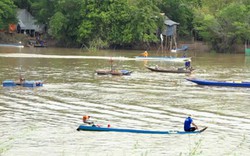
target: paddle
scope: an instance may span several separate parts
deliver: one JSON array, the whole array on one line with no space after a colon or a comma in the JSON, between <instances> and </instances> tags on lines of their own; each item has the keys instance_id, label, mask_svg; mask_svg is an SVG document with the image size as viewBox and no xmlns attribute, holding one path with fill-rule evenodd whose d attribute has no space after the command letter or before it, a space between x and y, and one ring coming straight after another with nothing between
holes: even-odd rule
<instances>
[{"instance_id":1,"label":"paddle","mask_svg":"<svg viewBox=\"0 0 250 156\"><path fill-rule=\"evenodd\" d=\"M202 129L198 131L201 132L205 131L208 127L205 127Z\"/></svg>"}]
</instances>

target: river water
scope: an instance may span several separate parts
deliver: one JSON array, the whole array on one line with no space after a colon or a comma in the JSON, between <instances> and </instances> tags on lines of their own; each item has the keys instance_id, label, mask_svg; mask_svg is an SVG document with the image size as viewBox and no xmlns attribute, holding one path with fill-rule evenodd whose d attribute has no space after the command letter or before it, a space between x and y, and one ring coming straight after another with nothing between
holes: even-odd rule
<instances>
[{"instance_id":1,"label":"river water","mask_svg":"<svg viewBox=\"0 0 250 156\"><path fill-rule=\"evenodd\" d=\"M159 73L152 72L145 68L144 65L157 65L167 67L181 67L185 63L161 61L139 61L131 59L142 51L116 51L84 52L77 49L43 48L22 48L0 47L0 81L18 79L19 75L24 75L27 80L44 80L44 86L35 88L13 87L0 87L0 156L14 156L47 155L60 156L64 155L71 156L121 156L163 156L167 155L176 156L184 155L225 156L244 156L250 154L250 88L218 87L199 86L186 80L187 77L221 80L239 80L250 81L250 58L240 54L218 54L195 52L187 52L192 58L192 65L196 70L192 75ZM95 132L75 131L82 122L82 116L86 114L90 115L95 123L104 126L109 124L113 127L155 130L182 130L184 120L187 114L192 114L195 122L200 128L208 126L207 130L201 134L183 135L135 134L131 133L101 132ZM132 76L104 76L96 75L94 71L101 68L108 68L110 64L110 58L119 69L133 70Z\"/></svg>"}]
</instances>

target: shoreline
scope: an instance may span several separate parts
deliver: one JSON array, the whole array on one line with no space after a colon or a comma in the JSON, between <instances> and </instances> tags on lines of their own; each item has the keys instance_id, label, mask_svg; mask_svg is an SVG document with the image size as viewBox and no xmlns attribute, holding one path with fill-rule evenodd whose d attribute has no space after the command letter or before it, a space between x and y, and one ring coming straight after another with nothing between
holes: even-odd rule
<instances>
[{"instance_id":1,"label":"shoreline","mask_svg":"<svg viewBox=\"0 0 250 156\"><path fill-rule=\"evenodd\" d=\"M36 38L35 37L31 37L27 35L23 34L13 33L4 32L0 32L0 44L9 44L22 45L25 47L29 47L29 41L32 40L36 40ZM183 45L188 46L188 51L193 51L210 52L214 50L211 50L211 46L201 41L195 41L189 40L191 41L180 41L179 40L178 47L182 47ZM41 40L45 40L46 42L46 47L68 48L82 48L80 47L74 46L70 47L66 47L60 46L59 41L49 38L45 37ZM233 52L228 52L231 53L236 53L238 54L245 53L244 45L239 45L235 48L237 49ZM157 46L150 46L149 50L159 50L159 45ZM145 50L145 47L140 48L138 47L133 47L135 48L131 48L131 50ZM119 49L118 47L117 51Z\"/></svg>"}]
</instances>

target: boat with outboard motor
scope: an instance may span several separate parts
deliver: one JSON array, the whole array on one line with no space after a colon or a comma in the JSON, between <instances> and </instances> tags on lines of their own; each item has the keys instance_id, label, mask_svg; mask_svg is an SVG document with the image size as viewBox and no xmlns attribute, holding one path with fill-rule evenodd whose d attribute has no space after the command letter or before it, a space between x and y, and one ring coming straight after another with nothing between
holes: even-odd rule
<instances>
[{"instance_id":1,"label":"boat with outboard motor","mask_svg":"<svg viewBox=\"0 0 250 156\"><path fill-rule=\"evenodd\" d=\"M158 61L162 61L177 62L182 62L191 61L191 57L174 57L162 56L164 57L156 56L145 57L143 56L137 56L136 55L135 60L143 60Z\"/></svg>"},{"instance_id":2,"label":"boat with outboard motor","mask_svg":"<svg viewBox=\"0 0 250 156\"><path fill-rule=\"evenodd\" d=\"M184 131L180 131L172 130L166 131L150 130L131 129L125 128L119 128L103 127L97 126L93 125L93 126L80 125L77 129L79 131L87 131L104 132L120 132L135 133L152 134L195 134L200 133L206 130L208 128L206 127L200 130L190 132Z\"/></svg>"},{"instance_id":3,"label":"boat with outboard motor","mask_svg":"<svg viewBox=\"0 0 250 156\"><path fill-rule=\"evenodd\" d=\"M154 67L150 66L152 67L146 66L145 65L146 68L152 71L156 72L171 73L191 73L195 70L192 68L187 68L189 69L184 68L170 69L168 69L156 66Z\"/></svg>"},{"instance_id":4,"label":"boat with outboard motor","mask_svg":"<svg viewBox=\"0 0 250 156\"><path fill-rule=\"evenodd\" d=\"M126 75L131 75L132 71L124 70L109 70L103 69L99 69L95 71L98 75L115 75L119 76Z\"/></svg>"},{"instance_id":5,"label":"boat with outboard motor","mask_svg":"<svg viewBox=\"0 0 250 156\"><path fill-rule=\"evenodd\" d=\"M199 85L215 86L219 86L234 87L250 87L250 82L242 81L228 81L212 80L199 79L195 78L186 78L186 80L190 81Z\"/></svg>"}]
</instances>

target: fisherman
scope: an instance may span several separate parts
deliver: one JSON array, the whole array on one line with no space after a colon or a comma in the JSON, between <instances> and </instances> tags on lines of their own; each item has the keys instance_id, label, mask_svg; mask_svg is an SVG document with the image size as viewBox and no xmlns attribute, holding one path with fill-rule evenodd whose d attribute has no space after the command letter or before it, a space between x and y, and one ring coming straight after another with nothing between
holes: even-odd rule
<instances>
[{"instance_id":1,"label":"fisherman","mask_svg":"<svg viewBox=\"0 0 250 156\"><path fill-rule=\"evenodd\" d=\"M185 61L185 68L186 70L191 69L191 63L188 59L188 61Z\"/></svg>"},{"instance_id":2,"label":"fisherman","mask_svg":"<svg viewBox=\"0 0 250 156\"><path fill-rule=\"evenodd\" d=\"M193 131L198 130L198 126L194 123L192 117L191 119L191 115L190 115L185 119L184 126L184 130L188 132L189 132Z\"/></svg>"},{"instance_id":3,"label":"fisherman","mask_svg":"<svg viewBox=\"0 0 250 156\"><path fill-rule=\"evenodd\" d=\"M145 52L140 54L141 56L148 57L148 52L146 50Z\"/></svg>"},{"instance_id":4,"label":"fisherman","mask_svg":"<svg viewBox=\"0 0 250 156\"><path fill-rule=\"evenodd\" d=\"M25 82L25 78L21 76L20 76L19 80L20 84L23 84Z\"/></svg>"},{"instance_id":5,"label":"fisherman","mask_svg":"<svg viewBox=\"0 0 250 156\"><path fill-rule=\"evenodd\" d=\"M84 115L83 118L83 123L91 125L94 125L94 122L89 120L90 118L90 116L86 115Z\"/></svg>"}]
</instances>

